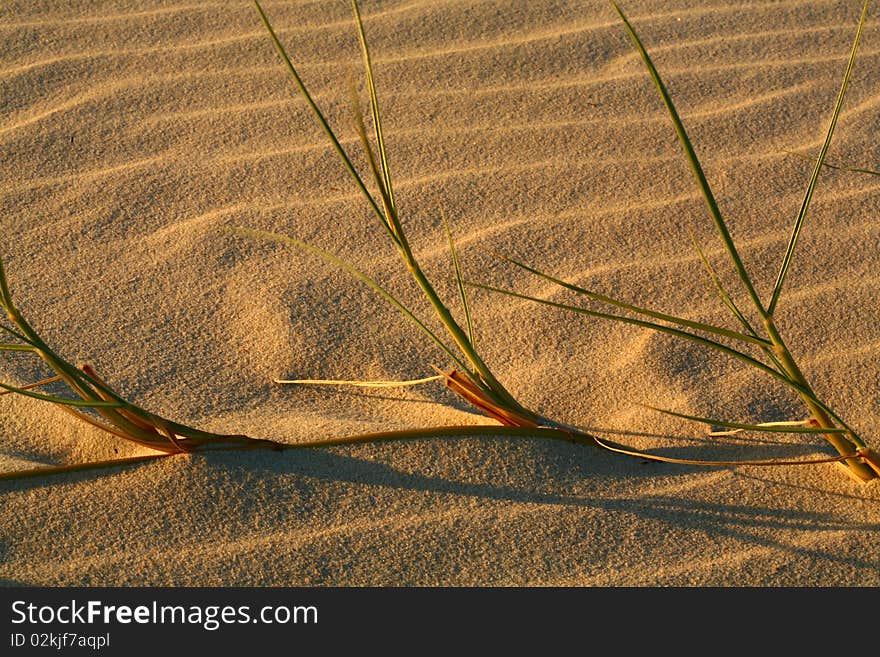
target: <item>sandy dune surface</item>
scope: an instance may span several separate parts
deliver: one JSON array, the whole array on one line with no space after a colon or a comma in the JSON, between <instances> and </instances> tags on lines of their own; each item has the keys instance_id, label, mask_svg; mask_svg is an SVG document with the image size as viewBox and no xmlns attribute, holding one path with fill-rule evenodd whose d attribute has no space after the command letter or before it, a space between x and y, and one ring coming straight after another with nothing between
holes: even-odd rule
<instances>
[{"instance_id":1,"label":"sandy dune surface","mask_svg":"<svg viewBox=\"0 0 880 657\"><path fill-rule=\"evenodd\" d=\"M0 251L17 304L49 343L71 362L86 362L139 406L201 428L294 443L372 431L491 422L438 383L403 389L366 390L275 385L271 378L411 379L451 366L446 355L359 281L296 248L233 233L231 227L260 228L305 239L354 263L433 320L400 261L292 85L251 2L10 0L0 5ZM233 452L169 457L135 465L0 482L0 580L7 585L222 585L880 586L880 486L848 480L833 463L798 467L709 467L659 463L537 437L501 438L488 435L305 450ZM453 311L461 315L440 209L448 216L467 278L568 304L579 299L494 257L498 250L581 286L654 308L736 327L708 283L690 236L692 231L732 290L737 282L659 97L610 3L591 0L363 0L398 203L416 254ZM839 0L754 2L624 0L622 4L667 82L759 293L769 295L811 172L810 162L822 145L857 25L862 2ZM474 289L471 298L479 348L500 379L531 409L633 448L685 459L810 459L834 454L816 435L754 434L708 439L702 427L643 408L645 403L695 415L759 422L803 418L797 396L735 360L669 336ZM875 447L880 447L880 176L826 168L821 178L778 311L779 325L817 391ZM348 79L366 96L351 8L344 0L265 1L264 8L345 146L357 152ZM0 396L0 470L15 470L147 454L38 400ZM837 165L880 170L880 7L873 4L828 162ZM25 355L0 352L0 380L17 386L48 375Z\"/></svg>"}]
</instances>

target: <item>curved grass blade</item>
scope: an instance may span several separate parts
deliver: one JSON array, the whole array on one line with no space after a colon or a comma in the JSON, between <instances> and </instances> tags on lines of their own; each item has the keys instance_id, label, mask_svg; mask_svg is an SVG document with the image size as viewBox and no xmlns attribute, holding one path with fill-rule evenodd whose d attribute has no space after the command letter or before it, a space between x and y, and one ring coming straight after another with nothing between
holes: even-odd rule
<instances>
[{"instance_id":1,"label":"curved grass blade","mask_svg":"<svg viewBox=\"0 0 880 657\"><path fill-rule=\"evenodd\" d=\"M718 206L693 147L666 87L640 39L624 13L614 0L610 0L623 22L651 77L661 96L672 121L691 168L695 176L711 216L739 275L740 279L759 313L764 316L765 310L741 259Z\"/></svg>"},{"instance_id":2,"label":"curved grass blade","mask_svg":"<svg viewBox=\"0 0 880 657\"><path fill-rule=\"evenodd\" d=\"M826 156L835 130L846 92L850 79L868 10L871 0L865 0L845 73L823 145L815 165L799 212L784 256L767 310L768 315L772 316L778 303L784 282L790 266L801 230Z\"/></svg>"},{"instance_id":3,"label":"curved grass blade","mask_svg":"<svg viewBox=\"0 0 880 657\"><path fill-rule=\"evenodd\" d=\"M332 264L344 270L366 284L400 311L445 352L457 365L470 374L470 370L448 346L401 302L383 287L371 278L353 266L334 255L296 238L266 231L246 228L230 228L232 232L258 238L271 240L292 245L319 257Z\"/></svg>"},{"instance_id":4,"label":"curved grass blade","mask_svg":"<svg viewBox=\"0 0 880 657\"><path fill-rule=\"evenodd\" d=\"M646 408L663 414L713 426L719 426L747 431L782 433L848 433L845 428L836 428L830 429L813 426L806 426L802 424L786 423L765 423L753 424L732 422L690 415L672 411L648 405L642 405Z\"/></svg>"},{"instance_id":5,"label":"curved grass blade","mask_svg":"<svg viewBox=\"0 0 880 657\"><path fill-rule=\"evenodd\" d=\"M662 313L630 304L590 291L552 276L506 256L498 255L503 259L536 275L562 287L569 289L597 301L652 318L693 329L712 333L716 335L754 344L764 347L773 346L770 342L755 335L747 335L731 330Z\"/></svg>"},{"instance_id":6,"label":"curved grass blade","mask_svg":"<svg viewBox=\"0 0 880 657\"><path fill-rule=\"evenodd\" d=\"M853 458L853 455L847 456L825 457L812 459L794 460L753 460L731 461L717 461L697 460L668 457L616 446L597 438L594 442L604 449L621 454L654 461L678 464L719 467L754 466L800 466L830 463L841 463L846 460Z\"/></svg>"},{"instance_id":7,"label":"curved grass blade","mask_svg":"<svg viewBox=\"0 0 880 657\"><path fill-rule=\"evenodd\" d=\"M474 331L469 302L461 269L453 237L445 214L441 208L440 213L443 221L449 244L451 256L455 271L457 285L463 310L465 316L468 332L468 338L472 346L476 348Z\"/></svg>"}]
</instances>

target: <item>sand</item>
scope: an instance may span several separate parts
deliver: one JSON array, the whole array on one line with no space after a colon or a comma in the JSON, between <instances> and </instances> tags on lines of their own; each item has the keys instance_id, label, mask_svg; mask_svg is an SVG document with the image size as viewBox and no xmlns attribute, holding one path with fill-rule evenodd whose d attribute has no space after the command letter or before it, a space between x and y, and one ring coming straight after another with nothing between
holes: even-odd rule
<instances>
[{"instance_id":1,"label":"sand","mask_svg":"<svg viewBox=\"0 0 880 657\"><path fill-rule=\"evenodd\" d=\"M295 248L234 234L229 227L260 228L306 239L362 268L433 321L390 244L298 96L251 4L238 2L12 0L0 7L1 253L18 306L53 347L71 362L88 362L125 397L156 413L200 428L297 443L373 431L492 422L437 383L407 389L365 390L275 385L271 378L402 379L429 376L449 358L359 281ZM834 465L707 467L654 462L541 438L486 436L317 449L200 454L0 483L0 579L5 585L774 586L880 585L880 487L847 479ZM567 303L578 299L494 257L494 249L599 292L699 320L736 326L707 284L689 235L693 232L732 290L737 282L659 98L612 7L603 1L363 1L362 10L373 54L399 208L416 254L454 312L461 317L440 209L448 216L468 278ZM818 154L844 71L862 3L854 1L743 2L625 0L625 8L667 82L757 288L767 298L811 173L807 154ZM737 361L668 336L476 290L471 297L479 347L497 376L529 408L635 449L686 459L810 459L834 454L819 437L760 433L708 439L702 427L643 408L646 403L686 413L754 422L802 418L805 411L794 394ZM827 168L822 175L778 311L778 323L816 389L875 447L880 447L879 177ZM346 1L265 2L265 10L346 146L356 149L347 78L360 79L357 38ZM5 395L0 400L0 471L148 454L38 401ZM880 13L874 4L828 162L880 170ZM17 386L48 374L23 354L0 357L0 380Z\"/></svg>"}]
</instances>

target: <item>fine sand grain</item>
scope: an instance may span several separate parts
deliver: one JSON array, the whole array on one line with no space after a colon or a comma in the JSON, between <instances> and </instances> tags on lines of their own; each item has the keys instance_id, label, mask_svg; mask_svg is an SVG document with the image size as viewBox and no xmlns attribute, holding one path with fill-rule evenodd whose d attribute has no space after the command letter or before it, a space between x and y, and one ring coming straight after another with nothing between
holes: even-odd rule
<instances>
[{"instance_id":1,"label":"fine sand grain","mask_svg":"<svg viewBox=\"0 0 880 657\"><path fill-rule=\"evenodd\" d=\"M438 384L399 390L325 389L274 385L271 378L411 379L449 365L441 352L362 284L302 251L225 232L234 225L283 232L339 254L422 309L418 292L292 85L250 2L10 0L0 5L0 249L18 306L57 351L72 362L90 362L115 388L146 409L201 428L293 443L364 432L455 424L491 424ZM136 465L0 483L0 580L7 585L620 585L880 586L880 487L846 479L833 464L778 468L712 468L655 463L561 442L488 436L282 452L257 451L170 457ZM729 324L690 242L691 229L730 284L735 281L660 100L611 5L603 1L362 0L399 206L417 256L455 310L457 293L439 206L449 218L467 277L537 296L572 297L490 255L496 249L580 285L659 310L685 309L689 318ZM820 149L851 45L862 3L840 0L753 2L623 0L624 7L668 85L760 294L769 294L811 171L809 160ZM691 414L755 422L802 418L801 402L759 372L670 337L476 290L471 298L479 346L496 374L530 409L635 448L690 459L808 459L834 453L820 437L767 434L707 439L700 427L643 409L645 403ZM880 447L880 176L825 169L777 315L791 347L821 394L876 448ZM347 78L361 79L357 37L347 1L266 2L263 6L319 103L356 151ZM0 469L5 471L146 454L39 401L0 396ZM880 11L873 4L828 162L880 170ZM20 385L47 375L24 356L7 353L0 358L0 381Z\"/></svg>"}]
</instances>

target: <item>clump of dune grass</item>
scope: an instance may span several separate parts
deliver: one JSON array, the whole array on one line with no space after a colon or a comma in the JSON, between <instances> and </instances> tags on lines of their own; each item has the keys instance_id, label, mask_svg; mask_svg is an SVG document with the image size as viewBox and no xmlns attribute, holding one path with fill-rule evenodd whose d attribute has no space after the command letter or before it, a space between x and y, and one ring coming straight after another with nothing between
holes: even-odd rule
<instances>
[{"instance_id":1,"label":"clump of dune grass","mask_svg":"<svg viewBox=\"0 0 880 657\"><path fill-rule=\"evenodd\" d=\"M336 256L294 237L250 229L237 229L240 233L290 244L319 257L359 279L398 310L446 354L453 368L439 371L437 376L404 382L378 382L299 379L275 379L280 383L380 386L413 384L441 380L452 390L487 415L505 425L530 428L562 426L529 409L519 402L497 378L477 349L470 307L456 250L445 216L443 220L446 230L459 293L463 321L458 320L440 296L417 260L405 231L395 196L370 54L357 1L352 0L351 4L358 33L367 86L374 144L370 142L366 125L355 96L353 113L355 126L376 192L370 192L364 175L357 171L351 158L311 95L258 1L255 5L277 51L300 93L313 113L378 223L399 255L445 332L445 336L433 329L412 309L404 304L390 291L363 272Z\"/></svg>"},{"instance_id":2,"label":"clump of dune grass","mask_svg":"<svg viewBox=\"0 0 880 657\"><path fill-rule=\"evenodd\" d=\"M636 306L572 284L511 258L505 260L559 286L575 292L596 303L611 307L629 314L615 314L534 297L478 283L470 283L475 286L602 319L623 322L666 333L727 354L774 378L799 396L812 417L803 421L758 423L732 422L654 409L687 420L733 430L803 432L821 434L843 458L838 461L857 481L876 479L880 473L880 458L848 424L815 392L779 331L775 317L796 248L823 166L876 175L874 170L842 167L826 164L825 159L835 130L854 64L870 1L864 3L844 76L825 137L792 229L769 300L765 303L759 296L720 211L692 144L666 87L639 37L621 8L611 0L661 96L715 226L747 297L757 316L757 321L750 321L723 285L713 266L695 241L695 247L719 298L740 325L737 330L684 319L679 316Z\"/></svg>"},{"instance_id":3,"label":"clump of dune grass","mask_svg":"<svg viewBox=\"0 0 880 657\"><path fill-rule=\"evenodd\" d=\"M175 454L201 451L273 446L272 441L256 440L243 435L219 434L204 431L160 417L128 401L98 376L89 364L74 365L62 357L51 348L25 318L13 301L2 260L0 258L0 309L5 315L5 321L0 317L0 333L5 335L0 345L0 352L38 357L54 374L37 382L16 386L0 381L0 395L13 393L54 404L82 421L121 438L156 451L160 454ZM71 394L66 396L37 392L38 388L55 383L64 383ZM53 470L71 470L83 466L62 466Z\"/></svg>"}]
</instances>

